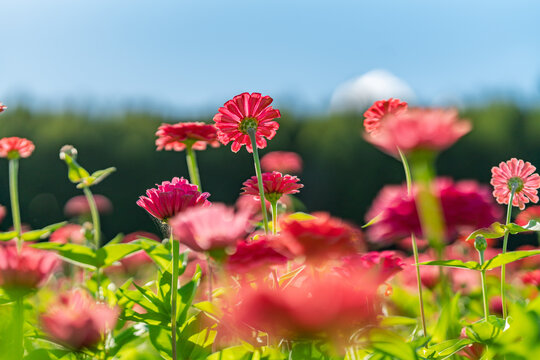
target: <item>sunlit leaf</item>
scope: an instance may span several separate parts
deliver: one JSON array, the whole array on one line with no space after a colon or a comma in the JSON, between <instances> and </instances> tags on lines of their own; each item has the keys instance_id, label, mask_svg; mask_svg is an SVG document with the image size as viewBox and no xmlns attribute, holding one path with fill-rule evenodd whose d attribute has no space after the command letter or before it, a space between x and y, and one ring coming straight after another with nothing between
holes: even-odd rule
<instances>
[{"instance_id":1,"label":"sunlit leaf","mask_svg":"<svg viewBox=\"0 0 540 360\"><path fill-rule=\"evenodd\" d=\"M434 261L423 262L418 265L420 265L441 266L446 267L458 268L476 270L480 270L480 264L474 261L464 262L460 260L436 260Z\"/></svg>"},{"instance_id":2,"label":"sunlit leaf","mask_svg":"<svg viewBox=\"0 0 540 360\"><path fill-rule=\"evenodd\" d=\"M120 260L126 256L142 249L140 245L131 243L127 243L123 244L108 244L101 248L97 249L97 260L100 267L107 267Z\"/></svg>"},{"instance_id":3,"label":"sunlit leaf","mask_svg":"<svg viewBox=\"0 0 540 360\"><path fill-rule=\"evenodd\" d=\"M41 249L48 250L56 251L64 260L72 263L76 265L93 269L97 268L99 264L97 257L94 251L88 247L81 245L69 243L64 244L51 242L43 242L45 243L31 244L32 247Z\"/></svg>"},{"instance_id":4,"label":"sunlit leaf","mask_svg":"<svg viewBox=\"0 0 540 360\"><path fill-rule=\"evenodd\" d=\"M53 232L58 229L67 224L67 221L64 221L47 226L41 229L29 231L22 234L21 237L24 241L33 241L46 238Z\"/></svg>"},{"instance_id":5,"label":"sunlit leaf","mask_svg":"<svg viewBox=\"0 0 540 360\"><path fill-rule=\"evenodd\" d=\"M480 229L475 231L468 236L467 239L468 240L474 239L476 236L481 235L485 237L487 239L494 239L502 237L505 235L506 230L505 226L498 222L494 222L494 223L490 225L490 227Z\"/></svg>"},{"instance_id":6,"label":"sunlit leaf","mask_svg":"<svg viewBox=\"0 0 540 360\"><path fill-rule=\"evenodd\" d=\"M426 348L423 348L419 351L420 355L428 359L438 359L442 360L447 359L451 357L458 352L470 344L474 343L474 341L470 339L455 339L451 340L444 341L438 344L432 345Z\"/></svg>"},{"instance_id":7,"label":"sunlit leaf","mask_svg":"<svg viewBox=\"0 0 540 360\"><path fill-rule=\"evenodd\" d=\"M498 267L504 264L512 263L512 262L528 257L538 255L540 254L540 250L522 250L520 251L508 252L504 254L499 254L487 261L483 264L482 269L486 270L490 270Z\"/></svg>"}]
</instances>

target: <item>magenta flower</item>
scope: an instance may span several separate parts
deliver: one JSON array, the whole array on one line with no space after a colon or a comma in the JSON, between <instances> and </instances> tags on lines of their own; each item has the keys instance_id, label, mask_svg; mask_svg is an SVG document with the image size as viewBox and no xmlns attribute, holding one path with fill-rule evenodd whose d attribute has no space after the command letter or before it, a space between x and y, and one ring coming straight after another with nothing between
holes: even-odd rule
<instances>
[{"instance_id":1,"label":"magenta flower","mask_svg":"<svg viewBox=\"0 0 540 360\"><path fill-rule=\"evenodd\" d=\"M262 176L264 192L265 198L272 203L278 201L282 195L294 194L299 192L299 189L303 187L303 185L299 183L299 177L288 175L283 175L278 172L274 171L270 173L263 173ZM243 183L244 187L242 188L243 192L242 195L252 195L259 199L259 191L257 177L254 176Z\"/></svg>"},{"instance_id":2,"label":"magenta flower","mask_svg":"<svg viewBox=\"0 0 540 360\"><path fill-rule=\"evenodd\" d=\"M195 251L202 252L227 248L235 246L238 240L242 240L250 228L249 214L245 212L240 212L236 213L233 208L230 208L222 204L214 204L209 207L193 207L181 213L169 221L174 235L180 242Z\"/></svg>"},{"instance_id":3,"label":"magenta flower","mask_svg":"<svg viewBox=\"0 0 540 360\"><path fill-rule=\"evenodd\" d=\"M160 185L156 184L157 188L148 189L145 196L141 196L136 204L143 208L153 216L161 221L165 221L190 207L201 206L209 206L210 202L206 199L211 195L208 192L200 193L197 186L189 183L186 179L176 177L169 181L165 181Z\"/></svg>"},{"instance_id":4,"label":"magenta flower","mask_svg":"<svg viewBox=\"0 0 540 360\"><path fill-rule=\"evenodd\" d=\"M33 142L29 140L24 138L14 137L9 137L0 139L0 157L11 159L26 158L31 155L35 148Z\"/></svg>"},{"instance_id":5,"label":"magenta flower","mask_svg":"<svg viewBox=\"0 0 540 360\"><path fill-rule=\"evenodd\" d=\"M4 112L7 108L7 106L3 105L0 101L0 113Z\"/></svg>"},{"instance_id":6,"label":"magenta flower","mask_svg":"<svg viewBox=\"0 0 540 360\"><path fill-rule=\"evenodd\" d=\"M259 93L254 93L250 94L245 92L226 102L223 107L219 108L217 113L213 119L216 123L218 130L218 140L225 145L232 141L231 151L238 152L243 144L247 147L248 152L253 152L252 145L248 133L248 129L255 129L256 144L258 148L265 148L267 144L266 139L272 139L275 135L280 125L274 120L281 116L279 110L273 109L270 105L274 99L268 96L263 96Z\"/></svg>"},{"instance_id":7,"label":"magenta flower","mask_svg":"<svg viewBox=\"0 0 540 360\"><path fill-rule=\"evenodd\" d=\"M226 268L230 273L245 274L252 274L262 270L268 270L270 266L285 264L287 262L287 258L272 247L272 238L268 236L260 236L253 242L238 241L235 252L227 258Z\"/></svg>"},{"instance_id":8,"label":"magenta flower","mask_svg":"<svg viewBox=\"0 0 540 360\"><path fill-rule=\"evenodd\" d=\"M87 199L85 195L79 195L71 198L67 201L64 207L64 211L65 215L70 217L75 216L79 216L86 215L91 213L90 207ZM98 194L94 194L93 197L96 204L97 209L100 214L104 214L112 212L113 207L112 203L106 196Z\"/></svg>"},{"instance_id":9,"label":"magenta flower","mask_svg":"<svg viewBox=\"0 0 540 360\"><path fill-rule=\"evenodd\" d=\"M82 290L76 290L67 294L61 295L58 302L50 307L47 312L41 315L41 322L45 331L52 340L69 348L75 350L80 350L84 348L90 348L98 344L106 333L114 328L120 311L116 308L111 308L105 304L95 302L87 293Z\"/></svg>"},{"instance_id":10,"label":"magenta flower","mask_svg":"<svg viewBox=\"0 0 540 360\"><path fill-rule=\"evenodd\" d=\"M261 158L261 164L262 170L268 172L277 171L283 173L300 173L302 170L302 158L297 153L293 152L278 151L274 151L268 153Z\"/></svg>"},{"instance_id":11,"label":"magenta flower","mask_svg":"<svg viewBox=\"0 0 540 360\"><path fill-rule=\"evenodd\" d=\"M540 175L533 172L537 169L530 162L526 162L513 158L506 162L501 162L498 167L491 168L492 175L491 184L494 188L493 195L499 204L509 204L512 186L515 186L515 194L511 205L518 206L521 210L525 209L525 204L530 202L537 203L539 199L537 190L540 186Z\"/></svg>"},{"instance_id":12,"label":"magenta flower","mask_svg":"<svg viewBox=\"0 0 540 360\"><path fill-rule=\"evenodd\" d=\"M217 139L217 130L215 126L210 124L206 124L202 122L181 122L176 124L162 124L156 133L157 138L156 141L157 150L166 150L183 151L187 146L191 146L195 150L205 150L208 143L213 147L218 147L219 143Z\"/></svg>"},{"instance_id":13,"label":"magenta flower","mask_svg":"<svg viewBox=\"0 0 540 360\"><path fill-rule=\"evenodd\" d=\"M393 99L391 98L387 100L380 100L375 102L364 114L364 127L367 133L371 133L375 131L380 127L380 123L383 118L389 114L398 115L406 111L408 107L408 104L398 99Z\"/></svg>"}]
</instances>

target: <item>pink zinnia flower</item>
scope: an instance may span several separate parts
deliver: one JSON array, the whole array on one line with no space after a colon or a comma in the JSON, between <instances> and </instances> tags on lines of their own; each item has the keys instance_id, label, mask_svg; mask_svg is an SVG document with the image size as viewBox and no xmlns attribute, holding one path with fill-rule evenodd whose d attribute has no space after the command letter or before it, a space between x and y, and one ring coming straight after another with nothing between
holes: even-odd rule
<instances>
[{"instance_id":1,"label":"pink zinnia flower","mask_svg":"<svg viewBox=\"0 0 540 360\"><path fill-rule=\"evenodd\" d=\"M262 178L265 198L272 203L280 199L282 195L299 193L299 189L303 187L303 185L299 183L299 177L288 175L283 175L278 172L274 171L270 173L263 173ZM255 175L243 183L243 195L251 195L259 198L259 191L257 177Z\"/></svg>"},{"instance_id":2,"label":"pink zinnia flower","mask_svg":"<svg viewBox=\"0 0 540 360\"><path fill-rule=\"evenodd\" d=\"M540 269L536 269L538 270L533 270L525 273L521 275L521 281L525 284L530 284L535 286L540 287Z\"/></svg>"},{"instance_id":3,"label":"pink zinnia flower","mask_svg":"<svg viewBox=\"0 0 540 360\"><path fill-rule=\"evenodd\" d=\"M64 211L65 215L70 217L75 216L79 216L89 214L91 213L90 207L88 203L87 199L85 195L79 195L71 198L67 201L64 207ZM112 203L106 196L98 194L94 194L93 197L96 204L97 209L100 214L105 214L111 212L113 207Z\"/></svg>"},{"instance_id":4,"label":"pink zinnia flower","mask_svg":"<svg viewBox=\"0 0 540 360\"><path fill-rule=\"evenodd\" d=\"M302 158L297 153L293 152L278 151L274 151L268 153L261 158L261 166L263 170L267 172L276 171L283 173L300 173L302 170Z\"/></svg>"},{"instance_id":5,"label":"pink zinnia flower","mask_svg":"<svg viewBox=\"0 0 540 360\"><path fill-rule=\"evenodd\" d=\"M491 167L492 176L491 183L494 187L493 195L499 204L508 204L511 193L512 185L515 189L515 194L512 203L513 206L518 206L521 210L525 209L525 204L530 202L537 203L539 199L537 190L540 186L540 175L533 172L537 169L530 163L514 158L506 162L501 162L498 167Z\"/></svg>"},{"instance_id":6,"label":"pink zinnia flower","mask_svg":"<svg viewBox=\"0 0 540 360\"><path fill-rule=\"evenodd\" d=\"M471 180L465 180L454 182L448 178L437 178L435 182L435 188L440 199L445 223L447 240L452 240L459 234L472 231L479 228L486 227L499 220L502 214L500 209L494 202L487 187ZM412 233L422 238L421 226L415 203L417 188L413 186L413 196L409 196L405 185L390 185L383 188L373 202L372 206L365 216L366 220L370 220L379 215L379 221L367 228L368 238L373 241L388 243L408 237Z\"/></svg>"},{"instance_id":7,"label":"pink zinnia flower","mask_svg":"<svg viewBox=\"0 0 540 360\"><path fill-rule=\"evenodd\" d=\"M0 101L0 113L4 112L7 108L7 106L3 105Z\"/></svg>"},{"instance_id":8,"label":"pink zinnia flower","mask_svg":"<svg viewBox=\"0 0 540 360\"><path fill-rule=\"evenodd\" d=\"M387 100L380 100L375 102L364 114L364 126L367 133L371 133L377 130L380 126L380 121L386 116L390 114L398 115L408 110L408 104L398 99L393 99L391 98Z\"/></svg>"},{"instance_id":9,"label":"pink zinnia flower","mask_svg":"<svg viewBox=\"0 0 540 360\"><path fill-rule=\"evenodd\" d=\"M280 125L273 120L281 116L279 110L273 109L270 105L274 99L268 96L263 96L259 93L254 93L250 94L246 92L236 96L231 100L227 101L224 106L218 109L219 112L213 118L218 129L218 140L225 145L232 141L231 151L238 152L242 145L246 145L248 152L252 152L253 150L250 138L248 134L248 129L255 129L256 144L258 148L265 148L267 144L266 138L271 139L274 137Z\"/></svg>"},{"instance_id":10,"label":"pink zinnia flower","mask_svg":"<svg viewBox=\"0 0 540 360\"><path fill-rule=\"evenodd\" d=\"M23 245L19 252L15 242L11 242L0 245L0 286L7 290L24 293L39 288L48 278L59 263L59 260L55 253L33 248Z\"/></svg>"},{"instance_id":11,"label":"pink zinnia flower","mask_svg":"<svg viewBox=\"0 0 540 360\"><path fill-rule=\"evenodd\" d=\"M266 236L259 236L256 241L250 242L242 241L238 242L234 253L228 257L226 265L227 270L233 273L245 274L250 273L254 273L260 270L268 269L270 266L283 264L287 262L287 257L276 251L272 246L273 238Z\"/></svg>"},{"instance_id":12,"label":"pink zinnia flower","mask_svg":"<svg viewBox=\"0 0 540 360\"><path fill-rule=\"evenodd\" d=\"M209 207L196 207L188 209L172 219L170 223L175 238L193 250L200 252L227 248L236 245L237 241L243 238L250 229L249 213L241 212L236 213L233 208L230 208L222 204L214 204Z\"/></svg>"},{"instance_id":13,"label":"pink zinnia flower","mask_svg":"<svg viewBox=\"0 0 540 360\"><path fill-rule=\"evenodd\" d=\"M531 206L521 212L516 216L515 223L521 226L524 226L528 224L531 220L536 220L534 221L540 222L540 206Z\"/></svg>"},{"instance_id":14,"label":"pink zinnia flower","mask_svg":"<svg viewBox=\"0 0 540 360\"><path fill-rule=\"evenodd\" d=\"M84 231L82 226L77 224L68 224L56 230L50 235L49 241L63 244L67 243L84 244L85 240Z\"/></svg>"},{"instance_id":15,"label":"pink zinnia flower","mask_svg":"<svg viewBox=\"0 0 540 360\"><path fill-rule=\"evenodd\" d=\"M0 139L0 157L11 159L26 158L31 155L35 148L33 142L29 140L24 138L14 137L9 137Z\"/></svg>"},{"instance_id":16,"label":"pink zinnia flower","mask_svg":"<svg viewBox=\"0 0 540 360\"><path fill-rule=\"evenodd\" d=\"M374 251L364 254L355 254L342 258L343 264L335 270L354 279L363 276L370 279L377 284L381 284L387 281L406 266L403 260L392 251L383 251L381 252Z\"/></svg>"},{"instance_id":17,"label":"pink zinnia flower","mask_svg":"<svg viewBox=\"0 0 540 360\"><path fill-rule=\"evenodd\" d=\"M105 304L95 302L87 293L82 290L75 290L73 292L61 295L58 302L49 307L48 311L41 315L41 322L45 331L53 341L75 350L79 350L83 348L90 348L98 344L106 333L114 328L118 318L119 312L118 308L111 308Z\"/></svg>"},{"instance_id":18,"label":"pink zinnia flower","mask_svg":"<svg viewBox=\"0 0 540 360\"><path fill-rule=\"evenodd\" d=\"M190 146L195 150L205 150L208 143L213 147L218 147L219 143L217 139L217 130L215 126L210 124L206 124L202 122L181 122L176 124L162 124L156 133L157 138L156 141L157 150L169 150L180 151L184 150L186 146Z\"/></svg>"},{"instance_id":19,"label":"pink zinnia flower","mask_svg":"<svg viewBox=\"0 0 540 360\"><path fill-rule=\"evenodd\" d=\"M386 115L376 131L366 135L365 139L382 150L394 156L398 156L398 148L406 154L416 150L423 150L440 151L449 147L453 144L460 138L471 130L471 125L469 121L459 119L457 111L453 110L433 109L413 109L398 113Z\"/></svg>"},{"instance_id":20,"label":"pink zinnia flower","mask_svg":"<svg viewBox=\"0 0 540 360\"><path fill-rule=\"evenodd\" d=\"M211 204L207 199L210 195L208 192L200 193L197 186L189 183L186 179L175 177L170 181L165 181L160 185L156 184L157 188L148 189L145 196L141 196L136 204L143 208L156 218L162 221L165 221L190 207L201 206L207 206Z\"/></svg>"}]
</instances>

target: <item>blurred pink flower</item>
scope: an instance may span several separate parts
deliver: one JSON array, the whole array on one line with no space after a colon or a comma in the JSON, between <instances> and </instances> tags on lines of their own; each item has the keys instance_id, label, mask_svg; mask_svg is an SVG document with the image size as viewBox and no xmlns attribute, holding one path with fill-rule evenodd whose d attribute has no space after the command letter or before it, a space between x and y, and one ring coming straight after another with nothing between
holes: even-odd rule
<instances>
[{"instance_id":1,"label":"blurred pink flower","mask_svg":"<svg viewBox=\"0 0 540 360\"><path fill-rule=\"evenodd\" d=\"M0 223L2 222L5 217L7 212L5 207L0 205Z\"/></svg>"},{"instance_id":2,"label":"blurred pink flower","mask_svg":"<svg viewBox=\"0 0 540 360\"><path fill-rule=\"evenodd\" d=\"M364 127L366 132L369 133L375 132L380 126L381 120L386 116L391 114L398 115L404 113L406 110L407 112L408 104L398 99L391 98L387 100L380 100L375 102L364 114Z\"/></svg>"},{"instance_id":3,"label":"blurred pink flower","mask_svg":"<svg viewBox=\"0 0 540 360\"><path fill-rule=\"evenodd\" d=\"M116 308L111 308L105 304L95 302L87 293L82 290L74 290L76 291L61 295L58 302L49 307L46 313L41 315L41 322L45 331L52 340L74 350L79 350L83 348L90 348L98 344L101 340L105 333L113 329L117 321L119 310Z\"/></svg>"},{"instance_id":4,"label":"blurred pink flower","mask_svg":"<svg viewBox=\"0 0 540 360\"><path fill-rule=\"evenodd\" d=\"M223 107L218 108L218 112L213 118L218 129L218 139L224 146L233 141L231 149L234 152L238 152L243 144L246 146L248 152L253 152L252 145L247 130L254 127L257 148L265 148L267 144L266 138L271 139L274 137L280 125L274 119L281 117L279 110L273 109L270 105L274 99L268 96L263 96L259 93L254 93L250 94L245 92L226 102Z\"/></svg>"},{"instance_id":5,"label":"blurred pink flower","mask_svg":"<svg viewBox=\"0 0 540 360\"><path fill-rule=\"evenodd\" d=\"M0 286L9 291L24 293L39 288L45 282L59 263L59 260L55 253L43 250L35 249L23 244L22 248L18 251L15 241L11 241L0 245Z\"/></svg>"},{"instance_id":6,"label":"blurred pink flower","mask_svg":"<svg viewBox=\"0 0 540 360\"><path fill-rule=\"evenodd\" d=\"M143 249L127 256L120 260L121 265L127 274L133 274L142 266L153 263L153 261ZM147 232L142 231L138 231L127 234L122 240L122 243L129 243L137 240L142 237L154 240L157 242L161 242L161 239L157 235Z\"/></svg>"},{"instance_id":7,"label":"blurred pink flower","mask_svg":"<svg viewBox=\"0 0 540 360\"><path fill-rule=\"evenodd\" d=\"M229 272L241 274L255 273L261 270L268 270L270 266L284 264L287 262L287 257L276 251L272 246L272 242L273 240L271 236L259 236L256 240L251 242L239 241L237 244L235 252L227 258L226 268Z\"/></svg>"},{"instance_id":8,"label":"blurred pink flower","mask_svg":"<svg viewBox=\"0 0 540 360\"><path fill-rule=\"evenodd\" d=\"M534 220L538 222L540 222L540 206L531 206L521 212L516 216L515 223L521 226L525 226L530 222L528 221Z\"/></svg>"},{"instance_id":9,"label":"blurred pink flower","mask_svg":"<svg viewBox=\"0 0 540 360\"><path fill-rule=\"evenodd\" d=\"M493 201L487 187L471 180L463 180L455 182L448 178L437 178L435 184L440 200L446 226L447 241L453 239L456 235L491 225L495 221L499 220L502 215L501 210ZM421 227L415 204L416 188L413 187L413 197L409 196L405 185L390 185L385 187L379 192L365 218L369 221L378 215L379 220L367 229L368 238L372 241L387 243L407 237L414 232L418 237L422 237Z\"/></svg>"},{"instance_id":10,"label":"blurred pink flower","mask_svg":"<svg viewBox=\"0 0 540 360\"><path fill-rule=\"evenodd\" d=\"M301 180L298 177L289 175L283 175L278 172L274 171L270 173L262 173L262 179L265 197L265 198L272 203L280 199L282 195L299 193L299 189L304 186L298 182ZM255 175L243 183L243 191L242 195L252 195L259 199L259 194L258 181Z\"/></svg>"},{"instance_id":11,"label":"blurred pink flower","mask_svg":"<svg viewBox=\"0 0 540 360\"><path fill-rule=\"evenodd\" d=\"M283 173L300 173L302 170L302 159L297 153L293 152L278 151L274 151L268 153L261 158L261 166L264 171L268 172L277 171Z\"/></svg>"},{"instance_id":12,"label":"blurred pink flower","mask_svg":"<svg viewBox=\"0 0 540 360\"><path fill-rule=\"evenodd\" d=\"M365 139L385 152L397 157L398 155L398 148L406 154L416 150L424 150L441 151L451 146L460 138L471 130L471 125L469 121L459 119L457 111L453 110L435 109L411 109L406 111L386 115L379 125L376 131L365 135Z\"/></svg>"},{"instance_id":13,"label":"blurred pink flower","mask_svg":"<svg viewBox=\"0 0 540 360\"><path fill-rule=\"evenodd\" d=\"M229 208L223 204L214 204L209 207L194 207L184 211L170 220L170 225L174 235L180 242L195 251L202 252L219 249L223 249L235 246L238 240L242 239L250 229L249 213L243 212L235 212L233 208Z\"/></svg>"},{"instance_id":14,"label":"blurred pink flower","mask_svg":"<svg viewBox=\"0 0 540 360\"><path fill-rule=\"evenodd\" d=\"M368 279L377 284L381 284L387 281L406 266L404 261L393 251L383 251L381 252L374 251L363 254L356 254L347 256L342 259L343 263L340 267L336 268L337 272L344 274L353 279L363 276Z\"/></svg>"},{"instance_id":15,"label":"blurred pink flower","mask_svg":"<svg viewBox=\"0 0 540 360\"><path fill-rule=\"evenodd\" d=\"M402 283L412 289L417 289L417 281L414 257L412 256L404 260L406 264L403 271L399 273L399 277L402 279ZM439 270L437 266L421 266L420 269L421 279L421 283L425 288L432 289L439 283L440 279L440 274ZM431 254L427 254L419 254L419 263L436 260Z\"/></svg>"},{"instance_id":16,"label":"blurred pink flower","mask_svg":"<svg viewBox=\"0 0 540 360\"><path fill-rule=\"evenodd\" d=\"M540 269L536 269L536 270L529 271L525 273L524 273L520 276L521 280L524 284L530 284L535 286L540 287Z\"/></svg>"},{"instance_id":17,"label":"blurred pink flower","mask_svg":"<svg viewBox=\"0 0 540 360\"><path fill-rule=\"evenodd\" d=\"M64 207L64 212L66 216L70 217L79 216L91 213L90 208L87 199L85 195L79 195L71 198L67 201ZM111 212L113 206L111 202L106 196L98 194L93 195L96 205L97 209L100 214L105 214Z\"/></svg>"},{"instance_id":18,"label":"blurred pink flower","mask_svg":"<svg viewBox=\"0 0 540 360\"><path fill-rule=\"evenodd\" d=\"M186 179L175 177L170 181L165 181L160 185L156 184L157 188L148 189L145 196L141 196L136 203L157 219L162 221L166 221L170 218L191 207L202 206L209 206L210 202L206 199L211 195L208 192L200 193L197 186L189 183Z\"/></svg>"},{"instance_id":19,"label":"blurred pink flower","mask_svg":"<svg viewBox=\"0 0 540 360\"><path fill-rule=\"evenodd\" d=\"M83 227L77 224L67 224L56 230L50 235L49 241L63 244L67 243L84 244L85 240L84 232Z\"/></svg>"},{"instance_id":20,"label":"blurred pink flower","mask_svg":"<svg viewBox=\"0 0 540 360\"><path fill-rule=\"evenodd\" d=\"M185 149L187 145L191 145L194 150L205 150L208 143L213 147L218 147L219 143L217 139L217 130L215 126L210 124L206 124L202 122L180 122L176 124L162 124L156 133L157 138L156 141L157 150L168 150L181 151Z\"/></svg>"},{"instance_id":21,"label":"blurred pink flower","mask_svg":"<svg viewBox=\"0 0 540 360\"><path fill-rule=\"evenodd\" d=\"M515 194L512 203L513 206L518 206L521 210L525 209L525 204L529 202L537 203L539 199L537 190L540 186L540 175L533 172L537 169L529 162L513 158L506 162L501 162L498 167L491 167L492 176L491 183L494 187L493 195L499 204L508 204L510 198L512 185L515 185Z\"/></svg>"},{"instance_id":22,"label":"blurred pink flower","mask_svg":"<svg viewBox=\"0 0 540 360\"><path fill-rule=\"evenodd\" d=\"M4 112L7 108L7 106L3 105L0 101L0 113Z\"/></svg>"},{"instance_id":23,"label":"blurred pink flower","mask_svg":"<svg viewBox=\"0 0 540 360\"><path fill-rule=\"evenodd\" d=\"M502 307L502 300L500 296L493 296L489 301L489 310L491 314L494 314L498 316L502 316L503 312Z\"/></svg>"},{"instance_id":24,"label":"blurred pink flower","mask_svg":"<svg viewBox=\"0 0 540 360\"><path fill-rule=\"evenodd\" d=\"M0 139L0 157L11 159L26 158L31 155L35 148L33 142L29 140L24 138L14 137L9 137Z\"/></svg>"}]
</instances>

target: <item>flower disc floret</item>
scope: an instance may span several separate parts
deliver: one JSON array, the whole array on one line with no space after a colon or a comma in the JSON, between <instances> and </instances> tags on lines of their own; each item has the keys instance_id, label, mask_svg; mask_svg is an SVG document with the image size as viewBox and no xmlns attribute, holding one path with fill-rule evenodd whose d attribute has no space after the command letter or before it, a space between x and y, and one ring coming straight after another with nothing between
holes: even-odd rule
<instances>
[{"instance_id":1,"label":"flower disc floret","mask_svg":"<svg viewBox=\"0 0 540 360\"><path fill-rule=\"evenodd\" d=\"M494 188L493 195L499 204L509 204L512 188L515 192L512 202L512 206L518 206L521 210L525 209L525 204L530 202L537 203L539 199L537 190L540 186L540 175L534 173L537 168L529 162L525 162L514 158L505 162L501 162L498 167L491 168L492 175L491 184Z\"/></svg>"},{"instance_id":2,"label":"flower disc floret","mask_svg":"<svg viewBox=\"0 0 540 360\"><path fill-rule=\"evenodd\" d=\"M9 137L0 139L0 157L10 159L26 158L31 155L35 148L33 142L29 140L24 138L14 137Z\"/></svg>"},{"instance_id":3,"label":"flower disc floret","mask_svg":"<svg viewBox=\"0 0 540 360\"><path fill-rule=\"evenodd\" d=\"M284 175L277 171L262 173L262 178L265 197L269 202L275 202L279 200L282 195L294 194L299 192L299 189L304 186L298 182L301 180L298 177L289 175ZM242 188L243 192L242 195L250 195L259 198L259 191L257 177L254 176L243 183L244 187Z\"/></svg>"},{"instance_id":4,"label":"flower disc floret","mask_svg":"<svg viewBox=\"0 0 540 360\"><path fill-rule=\"evenodd\" d=\"M218 147L219 143L217 139L217 130L214 125L201 122L182 122L175 124L162 124L156 133L157 138L156 141L157 150L166 150L183 151L187 146L191 146L195 150L205 150L208 144L214 147Z\"/></svg>"},{"instance_id":5,"label":"flower disc floret","mask_svg":"<svg viewBox=\"0 0 540 360\"><path fill-rule=\"evenodd\" d=\"M249 152L253 152L251 141L248 132L249 129L254 129L257 148L266 148L267 143L266 139L272 139L275 135L280 125L275 120L281 116L279 110L273 109L270 105L274 99L268 96L263 96L259 93L254 93L250 94L245 92L226 102L223 107L218 108L218 112L213 119L216 123L218 131L218 140L224 145L232 142L231 150L237 153L244 144Z\"/></svg>"},{"instance_id":6,"label":"flower disc floret","mask_svg":"<svg viewBox=\"0 0 540 360\"><path fill-rule=\"evenodd\" d=\"M156 184L157 188L148 189L145 196L141 196L136 204L143 208L156 218L162 221L166 221L170 218L191 207L200 206L209 206L210 202L206 199L211 195L208 192L202 193L198 191L198 187L189 183L186 179L176 177L169 181L165 181L160 185Z\"/></svg>"}]
</instances>

